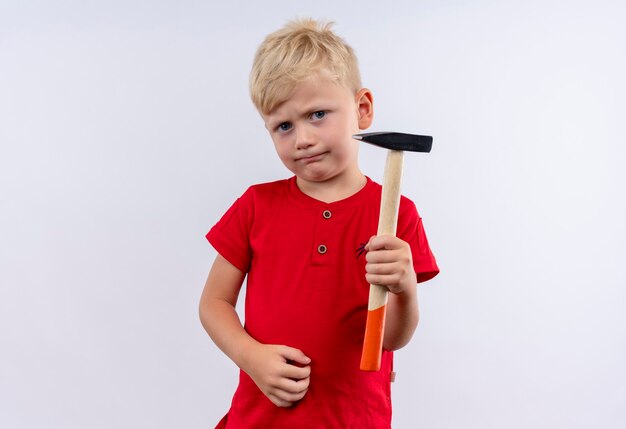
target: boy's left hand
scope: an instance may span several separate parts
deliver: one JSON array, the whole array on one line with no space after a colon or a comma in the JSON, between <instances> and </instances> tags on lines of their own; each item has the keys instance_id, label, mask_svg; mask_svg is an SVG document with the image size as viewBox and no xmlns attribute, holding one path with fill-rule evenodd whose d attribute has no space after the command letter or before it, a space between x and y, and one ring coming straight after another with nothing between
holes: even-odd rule
<instances>
[{"instance_id":1,"label":"boy's left hand","mask_svg":"<svg viewBox=\"0 0 626 429\"><path fill-rule=\"evenodd\" d=\"M401 294L414 288L417 283L416 275L414 270L410 246L404 241L394 236L389 235L371 236L371 238L365 247L366 253L366 278L368 283L387 287L391 293L397 294Z\"/></svg>"}]
</instances>

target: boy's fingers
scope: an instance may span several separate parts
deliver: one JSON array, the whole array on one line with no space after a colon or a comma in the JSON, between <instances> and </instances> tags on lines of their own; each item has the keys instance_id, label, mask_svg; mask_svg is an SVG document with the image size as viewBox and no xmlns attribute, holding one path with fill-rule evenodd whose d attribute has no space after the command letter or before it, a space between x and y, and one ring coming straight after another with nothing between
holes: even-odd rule
<instances>
[{"instance_id":1,"label":"boy's fingers","mask_svg":"<svg viewBox=\"0 0 626 429\"><path fill-rule=\"evenodd\" d=\"M290 407L294 404L281 398L275 394L267 394L268 397L276 406L285 408Z\"/></svg>"},{"instance_id":2,"label":"boy's fingers","mask_svg":"<svg viewBox=\"0 0 626 429\"><path fill-rule=\"evenodd\" d=\"M381 235L379 236L372 236L369 240L365 248L366 251L373 251L387 249L395 248L393 243L396 237L391 235Z\"/></svg>"},{"instance_id":3,"label":"boy's fingers","mask_svg":"<svg viewBox=\"0 0 626 429\"><path fill-rule=\"evenodd\" d=\"M306 391L297 393L297 394L292 393L278 389L272 393L273 396L282 401L283 401L289 404L285 406L292 406L296 402L302 399L306 393Z\"/></svg>"},{"instance_id":4,"label":"boy's fingers","mask_svg":"<svg viewBox=\"0 0 626 429\"><path fill-rule=\"evenodd\" d=\"M290 394L298 395L302 393L307 391L309 386L310 378L305 378L300 380L296 380L285 378L279 381L276 385L277 388L286 392Z\"/></svg>"},{"instance_id":5,"label":"boy's fingers","mask_svg":"<svg viewBox=\"0 0 626 429\"><path fill-rule=\"evenodd\" d=\"M376 263L367 263L365 268L367 274L374 274L385 275L394 274L398 272L398 265L395 263L386 263L378 262Z\"/></svg>"},{"instance_id":6,"label":"boy's fingers","mask_svg":"<svg viewBox=\"0 0 626 429\"><path fill-rule=\"evenodd\" d=\"M308 378L310 376L311 370L310 366L299 367L299 366L288 364L283 368L282 375L283 376L290 379L300 380Z\"/></svg>"},{"instance_id":7,"label":"boy's fingers","mask_svg":"<svg viewBox=\"0 0 626 429\"><path fill-rule=\"evenodd\" d=\"M284 378L272 389L271 393L267 393L268 398L276 405L280 407L291 407L296 402L302 399L305 395L307 393L310 379L308 378L296 381Z\"/></svg>"},{"instance_id":8,"label":"boy's fingers","mask_svg":"<svg viewBox=\"0 0 626 429\"><path fill-rule=\"evenodd\" d=\"M392 250L400 248L404 242L396 236L390 235L372 236L365 248L366 251L387 250Z\"/></svg>"},{"instance_id":9,"label":"boy's fingers","mask_svg":"<svg viewBox=\"0 0 626 429\"><path fill-rule=\"evenodd\" d=\"M399 281L399 277L396 275L392 275L370 274L366 274L366 279L368 283L382 286L386 286L388 287L392 285L396 285Z\"/></svg>"},{"instance_id":10,"label":"boy's fingers","mask_svg":"<svg viewBox=\"0 0 626 429\"><path fill-rule=\"evenodd\" d=\"M390 263L398 261L406 257L404 253L396 249L391 250L387 249L381 249L383 250L371 251L366 254L365 258L368 263L374 263L379 264Z\"/></svg>"},{"instance_id":11,"label":"boy's fingers","mask_svg":"<svg viewBox=\"0 0 626 429\"><path fill-rule=\"evenodd\" d=\"M312 360L303 353L303 352L298 349L292 348L285 345L281 351L281 353L287 361L293 361L302 365L308 365Z\"/></svg>"},{"instance_id":12,"label":"boy's fingers","mask_svg":"<svg viewBox=\"0 0 626 429\"><path fill-rule=\"evenodd\" d=\"M372 240L373 240L377 237L375 236L371 236L368 241L364 248L365 250L369 252L369 251L373 250L372 247Z\"/></svg>"}]
</instances>

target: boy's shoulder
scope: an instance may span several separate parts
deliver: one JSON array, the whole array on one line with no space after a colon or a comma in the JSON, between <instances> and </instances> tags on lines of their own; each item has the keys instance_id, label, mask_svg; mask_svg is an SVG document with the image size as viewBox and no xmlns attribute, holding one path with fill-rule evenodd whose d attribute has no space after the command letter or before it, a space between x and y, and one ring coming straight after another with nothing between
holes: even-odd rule
<instances>
[{"instance_id":1,"label":"boy's shoulder","mask_svg":"<svg viewBox=\"0 0 626 429\"><path fill-rule=\"evenodd\" d=\"M269 204L271 205L275 201L284 199L289 193L289 189L296 177L292 178L278 180L254 184L248 187L246 191L239 197L239 202L257 207Z\"/></svg>"}]
</instances>

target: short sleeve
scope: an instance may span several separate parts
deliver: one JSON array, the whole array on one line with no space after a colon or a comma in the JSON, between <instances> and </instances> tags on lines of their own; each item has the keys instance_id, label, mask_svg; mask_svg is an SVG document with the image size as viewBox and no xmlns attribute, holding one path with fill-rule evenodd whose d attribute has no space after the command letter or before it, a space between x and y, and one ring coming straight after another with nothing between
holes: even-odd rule
<instances>
[{"instance_id":1,"label":"short sleeve","mask_svg":"<svg viewBox=\"0 0 626 429\"><path fill-rule=\"evenodd\" d=\"M249 271L252 255L249 239L254 217L254 207L253 200L250 189L239 198L235 202L225 213L222 217L210 230L206 235L206 238L219 254L241 271L245 273Z\"/></svg>"},{"instance_id":2,"label":"short sleeve","mask_svg":"<svg viewBox=\"0 0 626 429\"><path fill-rule=\"evenodd\" d=\"M423 225L422 220L418 213L414 203L404 197L398 221L397 236L408 243L411 248L414 268L416 273L418 283L424 282L433 278L440 272L434 256L430 248Z\"/></svg>"}]
</instances>

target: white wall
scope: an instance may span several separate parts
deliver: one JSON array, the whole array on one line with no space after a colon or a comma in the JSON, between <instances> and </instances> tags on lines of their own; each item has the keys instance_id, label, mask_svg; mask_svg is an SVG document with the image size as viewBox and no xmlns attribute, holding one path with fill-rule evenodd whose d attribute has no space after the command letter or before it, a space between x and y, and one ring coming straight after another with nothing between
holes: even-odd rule
<instances>
[{"instance_id":1,"label":"white wall","mask_svg":"<svg viewBox=\"0 0 626 429\"><path fill-rule=\"evenodd\" d=\"M421 324L411 344L397 354L398 381L394 385L394 428L622 428L626 426L626 305L625 144L626 7L619 1L317 1L211 2L189 1L0 1L0 428L210 428L226 412L236 381L236 368L208 339L197 318L197 302L214 254L203 235L249 184L288 176L247 96L247 76L254 51L264 36L297 15L336 20L336 29L358 52L365 84L374 91L377 114L373 129L428 133L435 137L432 154L407 156L404 192L416 201L443 273L420 288ZM383 154L366 146L361 153L362 169L376 180L382 177Z\"/></svg>"}]
</instances>

